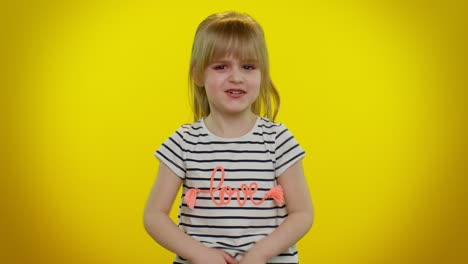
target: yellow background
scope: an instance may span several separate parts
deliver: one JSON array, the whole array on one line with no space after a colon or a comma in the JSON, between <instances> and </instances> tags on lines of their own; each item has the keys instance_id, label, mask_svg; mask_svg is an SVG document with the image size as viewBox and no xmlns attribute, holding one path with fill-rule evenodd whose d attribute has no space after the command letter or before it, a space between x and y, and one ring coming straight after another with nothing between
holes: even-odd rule
<instances>
[{"instance_id":1,"label":"yellow background","mask_svg":"<svg viewBox=\"0 0 468 264\"><path fill-rule=\"evenodd\" d=\"M277 121L287 124L307 153L304 165L315 208L315 221L312 229L299 243L301 263L468 263L466 134L466 8L456 1L296 1L155 1L10 1L16 4L2 3L0 19L2 23L1 134L0 263L171 263L173 254L161 248L145 233L142 223L143 208L157 171L157 161L152 152L181 124L191 121L187 88L188 63L194 33L198 23L211 13L229 10L247 12L256 18L264 28L270 55L272 77L282 96L282 105Z\"/></svg>"}]
</instances>

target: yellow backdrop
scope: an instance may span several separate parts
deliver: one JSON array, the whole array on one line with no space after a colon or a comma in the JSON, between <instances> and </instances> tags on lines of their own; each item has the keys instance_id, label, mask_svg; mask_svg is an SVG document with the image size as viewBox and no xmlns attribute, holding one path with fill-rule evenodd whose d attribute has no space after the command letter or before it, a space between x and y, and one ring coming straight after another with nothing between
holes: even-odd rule
<instances>
[{"instance_id":1,"label":"yellow backdrop","mask_svg":"<svg viewBox=\"0 0 468 264\"><path fill-rule=\"evenodd\" d=\"M1 114L2 120L0 254L3 263L171 263L173 254L160 247L145 233L142 222L143 209L157 170L157 161L152 152L181 124L191 121L187 88L187 71L192 40L198 23L211 13L229 10L248 12L264 26L270 55L272 77L282 96L282 105L277 121L286 123L307 153L304 165L314 204L315 220L312 230L299 242L301 263L451 263L468 263L466 153L466 83L463 75L466 71L465 8L450 1L287 1L165 1L142 1L17 1L13 4L5 4L2 13L4 56Z\"/></svg>"}]
</instances>

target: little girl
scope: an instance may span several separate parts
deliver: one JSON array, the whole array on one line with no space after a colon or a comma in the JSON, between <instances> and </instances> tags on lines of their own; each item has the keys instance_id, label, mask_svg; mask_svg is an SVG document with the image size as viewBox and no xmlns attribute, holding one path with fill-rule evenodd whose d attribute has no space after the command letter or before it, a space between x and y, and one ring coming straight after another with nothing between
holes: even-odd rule
<instances>
[{"instance_id":1,"label":"little girl","mask_svg":"<svg viewBox=\"0 0 468 264\"><path fill-rule=\"evenodd\" d=\"M190 68L190 89L193 101L194 123L183 125L154 153L160 162L159 172L145 208L144 225L150 236L162 246L177 254L174 263L213 264L233 264L298 263L298 254L295 243L309 231L313 220L313 209L301 162L305 153L285 125L273 122L279 108L279 96L270 78L268 57L262 28L251 16L234 12L226 12L209 16L198 27L193 44ZM183 189L179 209L178 226L168 217L171 207L181 185Z\"/></svg>"}]
</instances>

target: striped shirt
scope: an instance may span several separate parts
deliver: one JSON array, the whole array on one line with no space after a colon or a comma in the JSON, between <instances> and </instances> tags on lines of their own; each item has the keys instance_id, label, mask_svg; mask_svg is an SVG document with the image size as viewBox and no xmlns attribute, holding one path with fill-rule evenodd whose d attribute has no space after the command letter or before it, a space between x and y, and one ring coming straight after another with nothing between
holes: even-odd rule
<instances>
[{"instance_id":1,"label":"striped shirt","mask_svg":"<svg viewBox=\"0 0 468 264\"><path fill-rule=\"evenodd\" d=\"M179 228L208 247L222 249L238 260L258 241L268 235L288 217L285 205L278 206L272 198L267 198L263 201L265 194L276 186L276 180L289 167L304 157L305 153L289 130L282 123L275 123L263 117L258 117L255 125L250 132L239 138L220 138L211 133L206 127L203 119L191 124L183 125L163 143L154 155L182 179L183 187L178 216ZM298 263L298 254L296 245L292 245L288 250L268 261L268 263ZM202 190L196 195L194 208L190 208L184 199L190 189ZM190 263L177 255L174 263ZM216 170L220 165L225 171Z\"/></svg>"}]
</instances>

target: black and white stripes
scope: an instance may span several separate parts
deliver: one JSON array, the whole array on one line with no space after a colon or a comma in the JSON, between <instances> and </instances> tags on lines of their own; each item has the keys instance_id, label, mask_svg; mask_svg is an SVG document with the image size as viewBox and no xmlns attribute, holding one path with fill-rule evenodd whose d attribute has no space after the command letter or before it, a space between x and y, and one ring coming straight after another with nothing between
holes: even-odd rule
<instances>
[{"instance_id":1,"label":"black and white stripes","mask_svg":"<svg viewBox=\"0 0 468 264\"><path fill-rule=\"evenodd\" d=\"M220 138L214 135L206 128L203 119L195 123L181 126L155 153L156 157L170 168L179 177L183 180L183 189L179 211L179 227L185 232L209 247L221 248L233 256L243 254L251 248L254 243L270 233L287 218L287 211L285 206L277 206L273 200L269 198L259 205L255 205L250 199L257 201L261 200L265 193L276 185L276 178L281 176L284 171L297 161L304 157L305 153L288 129L282 124L274 123L267 119L258 117L256 124L250 132L239 138L232 139ZM220 188L210 193L201 193L197 196L195 207L191 210L182 199L190 188L197 188L203 190L210 190L210 182L212 171L216 166L222 166L224 170L224 176L217 171L211 184ZM297 263L297 254L296 247L292 246L283 254L272 259L267 263ZM230 197L228 193L219 191L223 187L240 190ZM254 192L246 191L246 186L253 186L252 183L258 184L258 189ZM177 256L175 263L190 263ZM226 202L219 206L221 200Z\"/></svg>"}]
</instances>

